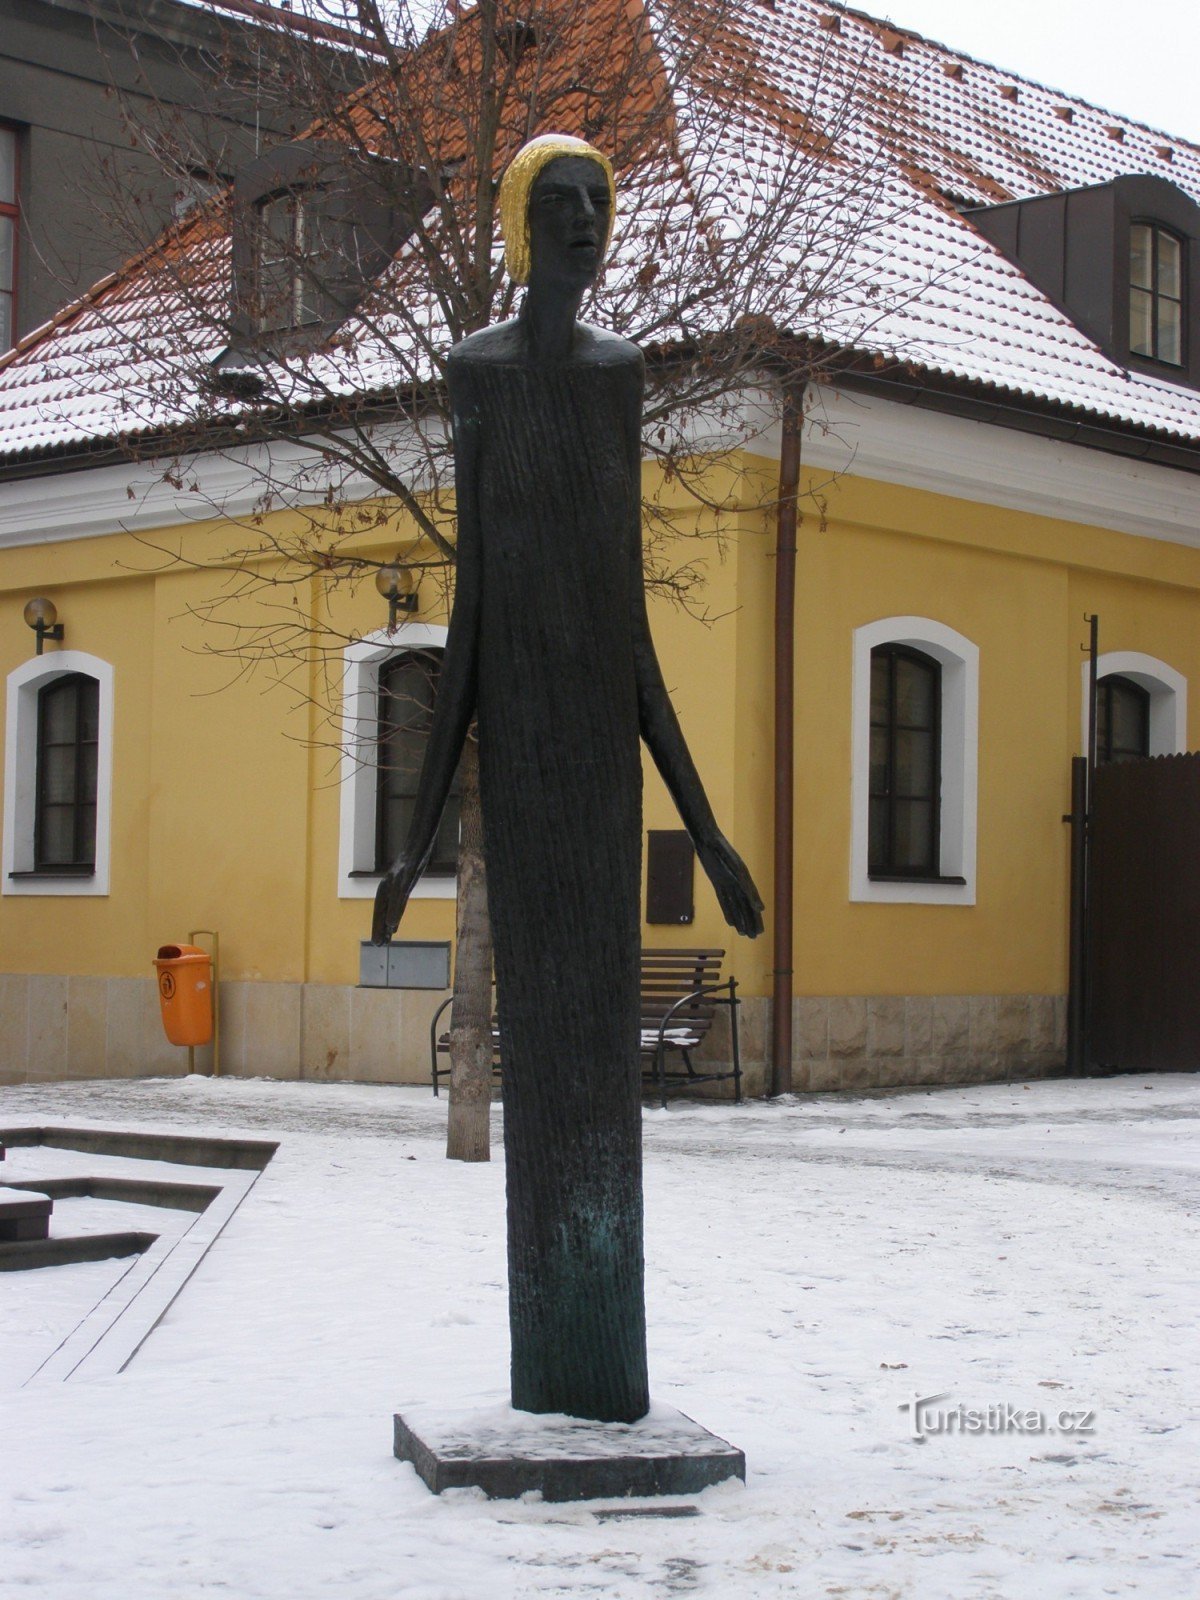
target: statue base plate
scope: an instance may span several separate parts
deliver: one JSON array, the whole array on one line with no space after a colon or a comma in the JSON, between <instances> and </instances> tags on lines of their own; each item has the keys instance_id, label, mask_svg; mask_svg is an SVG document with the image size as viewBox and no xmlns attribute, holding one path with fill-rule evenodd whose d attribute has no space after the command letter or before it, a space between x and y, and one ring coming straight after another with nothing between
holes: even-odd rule
<instances>
[{"instance_id":1,"label":"statue base plate","mask_svg":"<svg viewBox=\"0 0 1200 1600\"><path fill-rule=\"evenodd\" d=\"M691 1494L729 1478L745 1479L745 1454L672 1407L656 1406L636 1424L605 1423L559 1415L543 1415L517 1411L507 1406L456 1412L415 1405L394 1417L394 1455L410 1462L432 1492L477 1486L490 1498L508 1499L536 1490L548 1501Z\"/></svg>"}]
</instances>

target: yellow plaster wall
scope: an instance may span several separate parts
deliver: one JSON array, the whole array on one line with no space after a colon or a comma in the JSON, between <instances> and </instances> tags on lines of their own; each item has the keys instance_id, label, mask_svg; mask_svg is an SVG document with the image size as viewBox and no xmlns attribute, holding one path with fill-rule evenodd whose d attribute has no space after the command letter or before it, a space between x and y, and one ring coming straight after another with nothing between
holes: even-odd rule
<instances>
[{"instance_id":1,"label":"yellow plaster wall","mask_svg":"<svg viewBox=\"0 0 1200 1600\"><path fill-rule=\"evenodd\" d=\"M1082 643L1087 639L1086 610L1101 614L1101 650L1140 650L1160 658L1195 681L1200 553L1189 548L847 477L830 486L821 474L806 475L807 500L799 541L797 623L797 774L796 989L811 994L1054 993L1066 989L1067 830L1060 820L1069 805L1069 758L1079 750ZM978 860L977 903L971 907L853 903L848 900L852 643L853 629L882 617L908 614L932 618L969 637L980 649Z\"/></svg>"},{"instance_id":2,"label":"yellow plaster wall","mask_svg":"<svg viewBox=\"0 0 1200 1600\"><path fill-rule=\"evenodd\" d=\"M797 618L797 775L796 992L811 994L1059 993L1065 986L1067 760L1078 744L1082 612L1100 612L1103 650L1144 650L1200 682L1200 554L1191 549L848 478L823 487L824 516L808 498L799 538ZM7 673L33 651L19 609L33 593L50 593L67 625L67 645L111 660L116 672L112 894L106 899L0 896L0 971L144 975L156 944L201 925L220 929L226 978L354 984L371 902L337 898L338 780L336 749L340 656L273 686L269 672L243 677L204 648L213 635L192 615L225 581L217 572L170 563L170 551L185 548L189 563L215 562L246 535L213 522L138 541L118 536L7 550L0 561L0 668ZM885 615L929 615L973 639L981 653L978 905L971 907L860 905L848 902L851 643L854 628ZM661 600L650 609L664 674L716 812L770 901L774 519L760 504L776 465L749 457L723 478L722 538L693 541L686 552L706 570L705 623ZM734 939L699 873L694 925L645 929L648 943L731 947L745 992L770 991L771 935L753 945ZM316 577L294 590L298 609L366 634L383 624L384 606L370 584L330 594ZM413 901L402 932L419 940L453 936L453 901ZM647 762L645 826L679 826L660 779ZM390 556L407 532L401 520L356 539L363 555ZM421 621L445 620L445 598L433 574L422 582ZM1200 741L1200 692L1193 693L1191 746ZM269 529L296 529L296 514L278 513ZM717 520L708 512L695 525L711 536Z\"/></svg>"}]
</instances>

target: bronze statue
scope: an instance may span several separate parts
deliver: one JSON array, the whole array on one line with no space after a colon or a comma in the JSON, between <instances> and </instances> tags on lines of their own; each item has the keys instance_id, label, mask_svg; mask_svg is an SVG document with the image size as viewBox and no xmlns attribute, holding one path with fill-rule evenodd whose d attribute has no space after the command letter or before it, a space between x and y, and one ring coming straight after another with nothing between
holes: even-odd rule
<instances>
[{"instance_id":1,"label":"bronze statue","mask_svg":"<svg viewBox=\"0 0 1200 1600\"><path fill-rule=\"evenodd\" d=\"M407 845L378 888L373 937L390 938L429 855L468 727L477 715L484 840L495 951L507 1171L512 1404L519 1409L617 1421L634 1421L648 1410L643 1286L639 1026L641 802L640 735L665 781L731 926L752 937L761 931L761 902L747 869L718 829L664 685L648 626L642 577L640 427L645 365L637 345L576 318L597 275L611 234L615 192L608 158L581 140L553 134L527 143L507 169L499 195L508 268L528 289L517 318L465 338L449 354L458 511L456 591L428 746Z\"/></svg>"}]
</instances>

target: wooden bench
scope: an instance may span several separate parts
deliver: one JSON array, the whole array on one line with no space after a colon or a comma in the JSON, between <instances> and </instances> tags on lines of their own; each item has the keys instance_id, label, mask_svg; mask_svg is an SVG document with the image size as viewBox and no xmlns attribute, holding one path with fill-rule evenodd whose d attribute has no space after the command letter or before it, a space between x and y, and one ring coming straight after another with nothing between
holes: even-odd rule
<instances>
[{"instance_id":1,"label":"wooden bench","mask_svg":"<svg viewBox=\"0 0 1200 1600\"><path fill-rule=\"evenodd\" d=\"M644 949L641 956L640 1041L645 1087L653 1087L665 1107L669 1093L686 1091L701 1084L733 1079L736 1102L741 1102L741 1072L739 1046L737 985L735 977L721 978L724 950L686 949ZM692 1058L710 1032L720 1005L730 1008L730 1066L695 1067ZM442 1018L452 1003L452 996L441 1004L432 1020L430 1034L431 1079L434 1096L439 1094L439 1080L449 1074L449 1065L440 1065L439 1057L449 1057L449 1032L441 1029ZM500 1073L501 1041L497 1021L492 1017L493 1073Z\"/></svg>"}]
</instances>

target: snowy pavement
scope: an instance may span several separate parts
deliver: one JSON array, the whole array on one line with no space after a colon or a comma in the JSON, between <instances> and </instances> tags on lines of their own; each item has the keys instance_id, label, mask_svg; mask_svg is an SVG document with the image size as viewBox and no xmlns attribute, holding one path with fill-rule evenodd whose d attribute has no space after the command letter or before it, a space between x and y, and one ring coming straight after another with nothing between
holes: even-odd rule
<instances>
[{"instance_id":1,"label":"snowy pavement","mask_svg":"<svg viewBox=\"0 0 1200 1600\"><path fill-rule=\"evenodd\" d=\"M600 1518L593 1508L485 1501L470 1490L435 1498L391 1454L391 1412L410 1402L493 1405L504 1397L507 1361L501 1160L471 1168L442 1159L444 1104L416 1089L199 1079L25 1086L0 1091L0 1120L278 1137L281 1148L156 1331L123 1376L5 1389L0 1479L0 1593L58 1600L326 1600L500 1600L552 1596L1000 1600L1138 1595L1180 1600L1199 1594L1200 1432L1196 1362L1200 1077L1190 1075L1010 1085L745 1106L678 1105L645 1114L648 1296L652 1393L745 1449L749 1481L707 1490L692 1517ZM0 1335L26 1360L40 1338L50 1348L120 1266L97 1263L0 1276ZM12 1150L8 1176L36 1176L40 1151ZM912 1396L926 1397L927 1438L914 1439Z\"/></svg>"}]
</instances>

